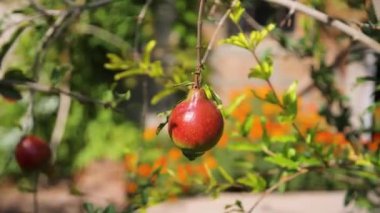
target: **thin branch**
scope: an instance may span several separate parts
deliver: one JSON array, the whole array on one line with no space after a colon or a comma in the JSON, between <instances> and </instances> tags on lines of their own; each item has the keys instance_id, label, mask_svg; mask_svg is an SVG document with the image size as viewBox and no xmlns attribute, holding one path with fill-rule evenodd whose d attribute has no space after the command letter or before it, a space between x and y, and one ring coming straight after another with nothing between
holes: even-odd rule
<instances>
[{"instance_id":1,"label":"thin branch","mask_svg":"<svg viewBox=\"0 0 380 213\"><path fill-rule=\"evenodd\" d=\"M51 15L43 6L39 4L34 0L29 0L29 2L32 8L34 9L42 15L49 18L51 17Z\"/></svg>"},{"instance_id":2,"label":"thin branch","mask_svg":"<svg viewBox=\"0 0 380 213\"><path fill-rule=\"evenodd\" d=\"M57 113L53 130L51 136L49 145L51 149L53 152L53 157L51 161L53 163L56 159L57 154L56 156L57 149L62 140L64 134L65 128L67 122L68 116L70 112L71 100L70 96L65 95L61 93L59 96L59 105ZM71 70L67 72L66 73L63 80L61 84L61 88L69 92L70 92L70 84L69 80L71 79L71 74L72 70Z\"/></svg>"},{"instance_id":3,"label":"thin branch","mask_svg":"<svg viewBox=\"0 0 380 213\"><path fill-rule=\"evenodd\" d=\"M200 0L199 7L197 23L197 47L196 45L197 53L197 63L196 70L194 74L194 87L196 88L200 88L201 80L202 62L201 54L202 52L202 46L201 48L202 40L202 19L204 7L205 0Z\"/></svg>"},{"instance_id":4,"label":"thin branch","mask_svg":"<svg viewBox=\"0 0 380 213\"><path fill-rule=\"evenodd\" d=\"M271 187L266 190L259 198L254 204L247 212L248 213L252 213L254 209L258 206L263 199L270 194L279 187L284 184L294 179L299 176L308 172L308 170L306 169L300 169L298 172L288 176L284 177L278 182Z\"/></svg>"},{"instance_id":5,"label":"thin branch","mask_svg":"<svg viewBox=\"0 0 380 213\"><path fill-rule=\"evenodd\" d=\"M41 40L41 41L38 47L37 46L37 51L33 65L31 69L33 74L33 78L34 80L38 80L37 75L38 77L38 71L43 60L46 51L49 45L63 30L69 23L73 16L78 14L79 10L67 10L69 11L65 11L61 12L61 14L54 23L46 32Z\"/></svg>"},{"instance_id":6,"label":"thin branch","mask_svg":"<svg viewBox=\"0 0 380 213\"><path fill-rule=\"evenodd\" d=\"M154 0L147 0L143 7L142 8L138 16L137 17L137 21L134 38L134 49L133 56L135 60L140 60L140 52L138 46L139 46L140 32L140 28L145 17L147 11L149 7L153 1Z\"/></svg>"},{"instance_id":7,"label":"thin branch","mask_svg":"<svg viewBox=\"0 0 380 213\"><path fill-rule=\"evenodd\" d=\"M81 9L92 9L100 7L106 5L110 3L114 2L116 1L110 0L98 0L100 1L92 2L91 2L82 6Z\"/></svg>"},{"instance_id":8,"label":"thin branch","mask_svg":"<svg viewBox=\"0 0 380 213\"><path fill-rule=\"evenodd\" d=\"M60 88L41 84L33 82L18 81L12 80L2 80L1 79L0 84L6 85L10 85L14 86L15 85L22 86L32 91L40 92L50 94L54 94L56 95L63 94L72 98L78 101L83 104L91 104L103 106L105 108L109 108L117 112L123 112L113 107L111 102L105 102L94 99L77 92L70 91Z\"/></svg>"},{"instance_id":9,"label":"thin branch","mask_svg":"<svg viewBox=\"0 0 380 213\"><path fill-rule=\"evenodd\" d=\"M364 34L364 33L353 28L341 21L333 18L324 13L323 13L305 5L297 1L287 0L264 0L264 1L284 6L290 9L294 9L303 13L321 22L332 26L336 28L350 36L355 40L357 40L364 44L378 53L380 53L380 44L373 39Z\"/></svg>"},{"instance_id":10,"label":"thin branch","mask_svg":"<svg viewBox=\"0 0 380 213\"><path fill-rule=\"evenodd\" d=\"M153 1L154 0L147 0L139 13L137 17L137 21L134 38L133 55L134 60L139 61L141 60L141 54L139 49L139 45L141 26L148 10ZM146 115L148 111L148 84L146 76L142 76L142 106L140 122L142 128L145 128L146 119Z\"/></svg>"},{"instance_id":11,"label":"thin branch","mask_svg":"<svg viewBox=\"0 0 380 213\"><path fill-rule=\"evenodd\" d=\"M226 11L222 17L219 21L215 30L214 31L212 36L210 40L206 50L201 61L201 65L202 67L205 63L212 48L213 44L215 41L218 33L221 28L228 17L232 11L231 7L232 8L236 3L237 5L238 0L234 0L231 4L230 8L227 10Z\"/></svg>"}]
</instances>

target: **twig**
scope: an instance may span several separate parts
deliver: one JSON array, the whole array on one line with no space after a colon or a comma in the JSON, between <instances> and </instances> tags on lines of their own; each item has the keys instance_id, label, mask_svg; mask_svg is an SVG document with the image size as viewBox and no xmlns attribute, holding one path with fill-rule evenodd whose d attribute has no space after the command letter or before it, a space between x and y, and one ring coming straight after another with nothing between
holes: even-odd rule
<instances>
[{"instance_id":1,"label":"twig","mask_svg":"<svg viewBox=\"0 0 380 213\"><path fill-rule=\"evenodd\" d=\"M223 25L225 21L226 21L232 10L231 8L238 2L238 0L234 0L231 4L230 8L227 9L227 10L219 21L215 30L214 31L212 36L210 40L206 50L204 53L203 57L201 61L201 66L203 66L204 65L211 50L214 42L215 42L217 35L219 31Z\"/></svg>"},{"instance_id":2,"label":"twig","mask_svg":"<svg viewBox=\"0 0 380 213\"><path fill-rule=\"evenodd\" d=\"M69 23L71 18L74 16L79 14L79 9L74 9L76 10L70 10L61 12L61 14L54 23L46 32L37 48L37 51L33 65L31 69L33 74L33 79L37 81L38 71L43 60L44 56L49 44L54 40L54 38L58 37L59 35L63 30Z\"/></svg>"},{"instance_id":3,"label":"twig","mask_svg":"<svg viewBox=\"0 0 380 213\"><path fill-rule=\"evenodd\" d=\"M147 0L146 2L139 13L137 17L137 22L135 32L134 41L133 54L134 60L139 61L141 60L141 54L139 49L139 45L140 33L141 29L140 28L142 24L149 7L152 4L153 0ZM142 128L145 128L146 116L146 115L148 111L148 83L146 77L147 76L143 76L142 83L142 102L141 119L140 123Z\"/></svg>"},{"instance_id":4,"label":"twig","mask_svg":"<svg viewBox=\"0 0 380 213\"><path fill-rule=\"evenodd\" d=\"M308 172L308 170L306 169L300 169L298 172L288 176L284 177L278 182L266 190L259 198L254 204L247 212L248 213L252 213L254 210L260 203L264 198L270 194L279 187L284 184L294 179L299 176Z\"/></svg>"},{"instance_id":5,"label":"twig","mask_svg":"<svg viewBox=\"0 0 380 213\"><path fill-rule=\"evenodd\" d=\"M197 53L197 63L196 70L194 73L194 88L200 88L201 80L202 62L201 54L202 50L201 43L202 45L202 36L201 38L202 32L202 19L204 7L205 0L200 0L199 7L197 23L197 47L196 45Z\"/></svg>"},{"instance_id":6,"label":"twig","mask_svg":"<svg viewBox=\"0 0 380 213\"><path fill-rule=\"evenodd\" d=\"M378 53L380 53L380 44L360 31L353 28L341 21L333 18L324 13L323 13L305 5L297 1L285 0L264 0L264 1L284 6L301 12L321 22L332 26L336 28L350 36L355 40L357 40L364 44Z\"/></svg>"},{"instance_id":7,"label":"twig","mask_svg":"<svg viewBox=\"0 0 380 213\"><path fill-rule=\"evenodd\" d=\"M49 18L51 17L51 15L44 7L39 4L34 0L29 0L29 2L32 8L34 9L42 15Z\"/></svg>"},{"instance_id":8,"label":"twig","mask_svg":"<svg viewBox=\"0 0 380 213\"><path fill-rule=\"evenodd\" d=\"M59 105L53 130L51 136L49 145L53 153L53 157L51 162L54 162L56 159L56 151L61 141L64 134L66 124L70 110L71 103L71 99L70 96L65 95L61 93L59 96ZM69 81L71 78L71 71L73 70L69 70L65 75L63 80L61 84L62 89L66 90L66 91L70 92L70 85ZM66 51L68 51L67 48Z\"/></svg>"},{"instance_id":9,"label":"twig","mask_svg":"<svg viewBox=\"0 0 380 213\"><path fill-rule=\"evenodd\" d=\"M72 98L84 104L93 104L102 106L105 108L109 108L117 112L123 112L113 107L111 102L105 102L94 99L91 98L76 92L68 91L67 90L56 87L41 84L33 82L18 81L12 80L0 80L0 84L7 85L17 85L22 86L30 90L40 92L51 94L57 94L55 95L63 94Z\"/></svg>"},{"instance_id":10,"label":"twig","mask_svg":"<svg viewBox=\"0 0 380 213\"><path fill-rule=\"evenodd\" d=\"M143 7L142 8L138 16L137 17L137 21L134 38L134 49L133 56L135 60L140 60L140 52L138 46L139 46L140 32L140 28L141 26L147 11L150 5L153 1L154 0L147 0Z\"/></svg>"},{"instance_id":11,"label":"twig","mask_svg":"<svg viewBox=\"0 0 380 213\"><path fill-rule=\"evenodd\" d=\"M122 54L125 54L126 50L129 48L129 44L121 38L118 36L100 27L94 25L84 24L79 24L78 23L77 28L80 33L89 34L108 43L121 50Z\"/></svg>"},{"instance_id":12,"label":"twig","mask_svg":"<svg viewBox=\"0 0 380 213\"><path fill-rule=\"evenodd\" d=\"M92 9L100 7L110 3L115 2L112 0L98 0L100 1L92 2L91 2L82 6L81 7L82 11L84 9Z\"/></svg>"}]
</instances>

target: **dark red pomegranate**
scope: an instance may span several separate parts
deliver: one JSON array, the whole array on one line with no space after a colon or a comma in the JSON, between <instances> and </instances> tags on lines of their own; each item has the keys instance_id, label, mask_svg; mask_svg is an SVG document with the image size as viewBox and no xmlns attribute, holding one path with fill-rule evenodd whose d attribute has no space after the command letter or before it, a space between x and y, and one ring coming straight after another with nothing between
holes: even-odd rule
<instances>
[{"instance_id":1,"label":"dark red pomegranate","mask_svg":"<svg viewBox=\"0 0 380 213\"><path fill-rule=\"evenodd\" d=\"M35 171L44 169L48 165L51 158L51 150L48 144L41 139L37 137L32 135L27 135L29 136L24 136L16 147L15 154L16 159L18 164L22 170L27 171Z\"/></svg>"},{"instance_id":2,"label":"dark red pomegranate","mask_svg":"<svg viewBox=\"0 0 380 213\"><path fill-rule=\"evenodd\" d=\"M198 157L204 154L204 152L215 146L221 137L223 131L224 123L222 115L220 111L212 101L208 99L203 89L194 88L190 90L188 97L173 109L169 119L169 134L175 145L181 149L183 153L189 160L193 160Z\"/></svg>"}]
</instances>

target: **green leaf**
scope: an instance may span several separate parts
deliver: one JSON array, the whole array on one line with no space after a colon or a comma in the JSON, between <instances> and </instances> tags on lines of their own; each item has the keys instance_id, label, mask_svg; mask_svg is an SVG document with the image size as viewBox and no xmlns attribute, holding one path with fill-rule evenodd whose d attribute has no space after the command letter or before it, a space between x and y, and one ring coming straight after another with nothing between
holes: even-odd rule
<instances>
[{"instance_id":1,"label":"green leaf","mask_svg":"<svg viewBox=\"0 0 380 213\"><path fill-rule=\"evenodd\" d=\"M228 174L228 173L224 168L219 166L218 169L221 174L225 180L226 180L231 184L235 183L234 182L234 179L232 178L230 174Z\"/></svg>"},{"instance_id":2,"label":"green leaf","mask_svg":"<svg viewBox=\"0 0 380 213\"><path fill-rule=\"evenodd\" d=\"M143 70L139 69L135 68L137 69L132 69L121 72L115 75L114 78L116 80L120 80L120 79L129 77L133 76L146 74L147 73Z\"/></svg>"},{"instance_id":3,"label":"green leaf","mask_svg":"<svg viewBox=\"0 0 380 213\"><path fill-rule=\"evenodd\" d=\"M239 33L239 34L231 36L228 38L221 41L222 44L231 44L236 46L241 47L245 49L250 49L250 45L246 37L243 33Z\"/></svg>"},{"instance_id":4,"label":"green leaf","mask_svg":"<svg viewBox=\"0 0 380 213\"><path fill-rule=\"evenodd\" d=\"M250 114L243 122L240 129L240 132L243 137L247 137L250 132L251 129L253 124L254 115L252 114Z\"/></svg>"},{"instance_id":5,"label":"green leaf","mask_svg":"<svg viewBox=\"0 0 380 213\"><path fill-rule=\"evenodd\" d=\"M376 82L377 78L373 76L365 76L363 77L358 77L356 80L356 84L360 84L370 81Z\"/></svg>"},{"instance_id":6,"label":"green leaf","mask_svg":"<svg viewBox=\"0 0 380 213\"><path fill-rule=\"evenodd\" d=\"M22 70L16 68L12 68L12 69L7 70L4 76L4 79L8 80L21 81L32 81L32 79L28 78L24 73Z\"/></svg>"},{"instance_id":7,"label":"green leaf","mask_svg":"<svg viewBox=\"0 0 380 213\"><path fill-rule=\"evenodd\" d=\"M203 85L205 86L203 87L206 93L207 97L215 102L218 106L221 105L222 105L222 101L220 97L210 86L206 84L207 85Z\"/></svg>"},{"instance_id":8,"label":"green leaf","mask_svg":"<svg viewBox=\"0 0 380 213\"><path fill-rule=\"evenodd\" d=\"M308 144L314 143L317 129L318 129L318 126L315 127L310 129L307 132L305 140L307 141L304 141Z\"/></svg>"},{"instance_id":9,"label":"green leaf","mask_svg":"<svg viewBox=\"0 0 380 213\"><path fill-rule=\"evenodd\" d=\"M164 121L159 124L156 130L156 134L157 136L160 132L165 126L169 121L170 113L171 115L171 110L169 110L158 114L157 116L160 117L164 117Z\"/></svg>"},{"instance_id":10,"label":"green leaf","mask_svg":"<svg viewBox=\"0 0 380 213\"><path fill-rule=\"evenodd\" d=\"M68 64L63 64L65 65L59 65L54 67L52 72L50 76L50 80L54 86L55 85L58 84L64 77L66 73L72 70L72 66Z\"/></svg>"},{"instance_id":11,"label":"green leaf","mask_svg":"<svg viewBox=\"0 0 380 213\"><path fill-rule=\"evenodd\" d=\"M272 142L283 143L293 143L297 142L297 137L294 135L281 135L279 136L273 136L271 139Z\"/></svg>"},{"instance_id":12,"label":"green leaf","mask_svg":"<svg viewBox=\"0 0 380 213\"><path fill-rule=\"evenodd\" d=\"M284 168L291 169L297 169L299 165L299 163L291 160L285 157L280 154L275 154L277 155L265 157L265 160L269 162L277 165Z\"/></svg>"},{"instance_id":13,"label":"green leaf","mask_svg":"<svg viewBox=\"0 0 380 213\"><path fill-rule=\"evenodd\" d=\"M155 105L164 98L172 94L177 90L173 88L165 88L167 89L162 90L152 97L151 101L150 101L152 105Z\"/></svg>"},{"instance_id":14,"label":"green leaf","mask_svg":"<svg viewBox=\"0 0 380 213\"><path fill-rule=\"evenodd\" d=\"M254 173L248 173L246 176L238 179L237 182L244 185L252 188L252 191L261 191L265 189L266 185L266 181L260 176Z\"/></svg>"},{"instance_id":15,"label":"green leaf","mask_svg":"<svg viewBox=\"0 0 380 213\"><path fill-rule=\"evenodd\" d=\"M237 108L247 97L245 94L242 94L240 95L236 98L233 100L233 102L224 110L225 114L226 117L230 116Z\"/></svg>"},{"instance_id":16,"label":"green leaf","mask_svg":"<svg viewBox=\"0 0 380 213\"><path fill-rule=\"evenodd\" d=\"M269 57L267 57L261 62L253 68L250 69L250 72L248 76L250 78L258 78L263 80L267 80L271 77L273 70L273 63L271 58Z\"/></svg>"},{"instance_id":17,"label":"green leaf","mask_svg":"<svg viewBox=\"0 0 380 213\"><path fill-rule=\"evenodd\" d=\"M249 49L253 49L256 48L259 43L269 35L269 33L275 29L275 25L274 24L270 24L266 26L266 27L259 31L252 31L249 36L248 38L249 42Z\"/></svg>"},{"instance_id":18,"label":"green leaf","mask_svg":"<svg viewBox=\"0 0 380 213\"><path fill-rule=\"evenodd\" d=\"M291 122L296 118L297 112L297 96L296 91L298 83L296 80L295 82L293 82L285 93L283 97L283 104L284 108L283 113L282 111L278 117L278 120L281 122Z\"/></svg>"},{"instance_id":19,"label":"green leaf","mask_svg":"<svg viewBox=\"0 0 380 213\"><path fill-rule=\"evenodd\" d=\"M236 4L232 6L230 15L229 16L234 23L238 24L240 21L241 17L245 11L245 10L241 5L240 1L236 1L238 2Z\"/></svg>"},{"instance_id":20,"label":"green leaf","mask_svg":"<svg viewBox=\"0 0 380 213\"><path fill-rule=\"evenodd\" d=\"M280 104L279 99L278 101L276 94L275 96L274 90L273 92L272 90L268 92L265 97L265 101L266 101L273 104L277 105Z\"/></svg>"},{"instance_id":21,"label":"green leaf","mask_svg":"<svg viewBox=\"0 0 380 213\"><path fill-rule=\"evenodd\" d=\"M160 61L156 61L152 63L150 63L149 69L149 73L148 73L150 77L154 78L163 76L163 69Z\"/></svg>"},{"instance_id":22,"label":"green leaf","mask_svg":"<svg viewBox=\"0 0 380 213\"><path fill-rule=\"evenodd\" d=\"M149 64L151 60L151 54L153 50L156 45L156 41L154 40L150 40L145 47L143 55L143 62L147 64Z\"/></svg>"},{"instance_id":23,"label":"green leaf","mask_svg":"<svg viewBox=\"0 0 380 213\"><path fill-rule=\"evenodd\" d=\"M83 205L83 207L86 213L95 213L96 211L96 209L92 203L85 202Z\"/></svg>"},{"instance_id":24,"label":"green leaf","mask_svg":"<svg viewBox=\"0 0 380 213\"><path fill-rule=\"evenodd\" d=\"M134 63L133 61L126 61L121 58L117 55L115 54L109 53L105 56L110 60L110 62L105 64L104 67L109 70L126 70L131 68Z\"/></svg>"},{"instance_id":25,"label":"green leaf","mask_svg":"<svg viewBox=\"0 0 380 213\"><path fill-rule=\"evenodd\" d=\"M261 115L260 120L261 126L263 131L262 134L262 138L263 142L268 143L272 140L270 138L267 130L266 127L267 120L266 117L262 116Z\"/></svg>"},{"instance_id":26,"label":"green leaf","mask_svg":"<svg viewBox=\"0 0 380 213\"><path fill-rule=\"evenodd\" d=\"M299 164L303 166L304 167L320 166L324 164L320 161L320 160L316 158L304 157L303 156L298 159Z\"/></svg>"},{"instance_id":27,"label":"green leaf","mask_svg":"<svg viewBox=\"0 0 380 213\"><path fill-rule=\"evenodd\" d=\"M103 213L116 213L116 209L114 205L108 205L103 211Z\"/></svg>"},{"instance_id":28,"label":"green leaf","mask_svg":"<svg viewBox=\"0 0 380 213\"><path fill-rule=\"evenodd\" d=\"M234 151L242 151L253 152L257 152L261 151L261 145L258 143L240 142L232 142L228 144L227 149Z\"/></svg>"}]
</instances>

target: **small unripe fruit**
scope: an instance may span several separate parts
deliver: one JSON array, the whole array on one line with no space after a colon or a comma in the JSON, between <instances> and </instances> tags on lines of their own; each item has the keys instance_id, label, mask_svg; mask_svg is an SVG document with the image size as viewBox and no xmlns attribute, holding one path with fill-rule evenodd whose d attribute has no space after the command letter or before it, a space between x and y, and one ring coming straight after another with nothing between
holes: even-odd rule
<instances>
[{"instance_id":1,"label":"small unripe fruit","mask_svg":"<svg viewBox=\"0 0 380 213\"><path fill-rule=\"evenodd\" d=\"M23 137L20 141L16 147L15 154L16 160L21 169L25 171L36 171L44 169L48 165L51 158L51 150L48 144L41 139L37 137L32 135L28 135Z\"/></svg>"},{"instance_id":2,"label":"small unripe fruit","mask_svg":"<svg viewBox=\"0 0 380 213\"><path fill-rule=\"evenodd\" d=\"M224 124L223 117L220 111L212 101L208 99L203 89L194 88L189 93L188 97L173 109L169 119L169 124L168 128L170 137L177 147L181 149L183 153L189 160L193 160L198 157L204 154L204 152L210 149L216 145L222 135Z\"/></svg>"}]
</instances>

